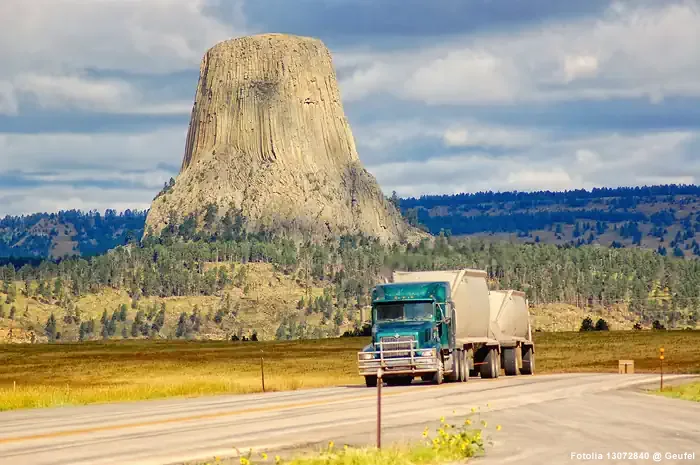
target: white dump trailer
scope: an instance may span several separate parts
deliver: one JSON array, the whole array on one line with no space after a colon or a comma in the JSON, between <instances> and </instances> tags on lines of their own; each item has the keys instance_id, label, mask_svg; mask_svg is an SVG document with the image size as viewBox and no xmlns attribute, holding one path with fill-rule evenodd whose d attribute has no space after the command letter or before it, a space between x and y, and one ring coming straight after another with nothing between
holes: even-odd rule
<instances>
[{"instance_id":1,"label":"white dump trailer","mask_svg":"<svg viewBox=\"0 0 700 465\"><path fill-rule=\"evenodd\" d=\"M492 328L501 348L501 362L506 375L529 374L534 373L534 344L532 340L532 335L529 312L529 304L525 293L517 290L494 290L489 293Z\"/></svg>"},{"instance_id":2,"label":"white dump trailer","mask_svg":"<svg viewBox=\"0 0 700 465\"><path fill-rule=\"evenodd\" d=\"M442 351L442 361L444 372L448 379L459 381L466 381L470 375L475 376L479 374L484 378L496 378L500 372L502 359L510 363L513 354L522 353L523 357L516 357L518 367L524 366L523 361L526 353L530 358L534 347L530 335L528 308L523 294L516 291L504 294L498 292L492 296L488 288L487 274L484 270L466 269L458 270L407 272L398 271L393 273L393 283L434 283L445 282L449 284L449 296L446 302L436 302L444 316L446 336ZM532 370L522 370L523 373L532 373ZM502 305L495 305L499 298ZM507 374L511 374L511 370L507 370Z\"/></svg>"}]
</instances>

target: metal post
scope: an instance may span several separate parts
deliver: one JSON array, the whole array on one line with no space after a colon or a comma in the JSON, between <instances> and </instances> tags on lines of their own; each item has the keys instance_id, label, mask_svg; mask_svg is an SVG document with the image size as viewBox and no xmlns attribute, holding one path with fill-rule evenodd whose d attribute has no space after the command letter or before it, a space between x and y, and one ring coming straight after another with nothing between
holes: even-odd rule
<instances>
[{"instance_id":1,"label":"metal post","mask_svg":"<svg viewBox=\"0 0 700 465\"><path fill-rule=\"evenodd\" d=\"M262 391L265 392L265 388L264 369L264 365L263 350L261 350L261 356L260 360L261 366L261 377L262 387Z\"/></svg>"},{"instance_id":2,"label":"metal post","mask_svg":"<svg viewBox=\"0 0 700 465\"><path fill-rule=\"evenodd\" d=\"M383 375L383 371L380 367L377 372L377 448L381 450L381 391L383 383L382 377Z\"/></svg>"},{"instance_id":3,"label":"metal post","mask_svg":"<svg viewBox=\"0 0 700 465\"><path fill-rule=\"evenodd\" d=\"M660 351L660 357L659 355L660 363L660 391L663 391L663 369L664 353L664 349L663 347L659 349Z\"/></svg>"}]
</instances>

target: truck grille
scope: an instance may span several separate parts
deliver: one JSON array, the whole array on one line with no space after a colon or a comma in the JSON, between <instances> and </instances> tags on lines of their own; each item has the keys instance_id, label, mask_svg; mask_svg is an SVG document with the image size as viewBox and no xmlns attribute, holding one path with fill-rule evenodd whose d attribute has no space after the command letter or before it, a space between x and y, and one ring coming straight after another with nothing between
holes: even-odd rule
<instances>
[{"instance_id":1,"label":"truck grille","mask_svg":"<svg viewBox=\"0 0 700 465\"><path fill-rule=\"evenodd\" d=\"M381 344L382 351L388 351L399 350L402 352L395 352L384 355L384 358L401 357L406 357L410 356L410 351L413 345L414 337L412 336L399 336L398 338L394 337L381 337Z\"/></svg>"}]
</instances>

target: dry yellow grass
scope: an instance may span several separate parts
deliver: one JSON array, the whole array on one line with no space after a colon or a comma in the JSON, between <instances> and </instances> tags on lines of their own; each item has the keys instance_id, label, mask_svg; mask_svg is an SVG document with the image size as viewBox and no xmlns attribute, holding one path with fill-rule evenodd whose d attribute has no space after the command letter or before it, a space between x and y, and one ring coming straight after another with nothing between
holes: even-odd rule
<instances>
[{"instance_id":1,"label":"dry yellow grass","mask_svg":"<svg viewBox=\"0 0 700 465\"><path fill-rule=\"evenodd\" d=\"M362 383L356 368L356 352L370 341L366 337L284 342L117 341L76 344L0 345L0 410L39 407L216 394L257 392L261 391L260 368L261 349L264 357L266 390L273 391ZM665 371L669 373L700 373L700 331L626 331L622 332L568 333L535 333L537 373L576 372L586 371L616 372L618 359L634 359L637 372L658 371L658 347L665 347Z\"/></svg>"},{"instance_id":2,"label":"dry yellow grass","mask_svg":"<svg viewBox=\"0 0 700 465\"><path fill-rule=\"evenodd\" d=\"M264 357L266 391L289 390L359 382L355 367L356 350L361 346L357 339L332 339L314 341L275 343L149 341L97 342L78 344L44 345L5 345L0 355L0 410L73 404L86 404L126 400L140 400L178 396L193 396L210 394L259 392L261 388L260 367L260 355Z\"/></svg>"}]
</instances>

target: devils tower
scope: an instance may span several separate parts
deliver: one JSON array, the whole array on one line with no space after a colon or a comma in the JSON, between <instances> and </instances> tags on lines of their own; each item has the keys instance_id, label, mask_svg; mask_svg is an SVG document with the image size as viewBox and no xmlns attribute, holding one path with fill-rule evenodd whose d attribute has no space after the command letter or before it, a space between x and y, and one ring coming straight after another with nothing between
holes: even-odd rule
<instances>
[{"instance_id":1,"label":"devils tower","mask_svg":"<svg viewBox=\"0 0 700 465\"><path fill-rule=\"evenodd\" d=\"M216 204L221 212L233 207L240 211L252 229L307 231L318 234L362 233L388 241L415 236L417 232L405 223L393 205L386 200L374 177L362 167L351 131L343 110L330 52L319 39L279 34L265 34L234 39L219 43L207 51L203 58L180 172L172 189L154 200L145 225L157 232L170 221L174 212L179 219L193 214L200 223L208 205Z\"/></svg>"}]
</instances>

